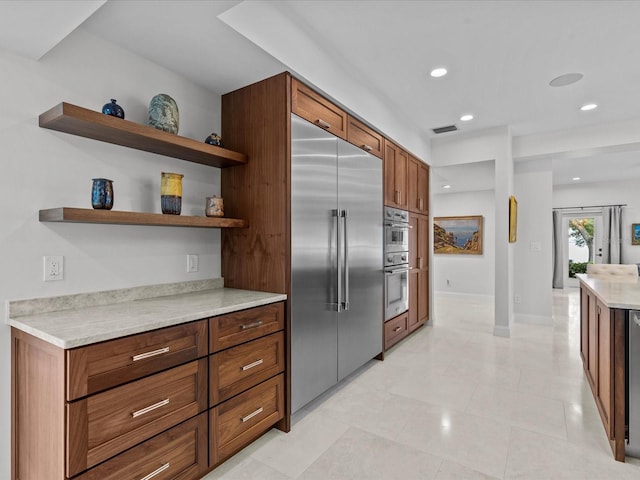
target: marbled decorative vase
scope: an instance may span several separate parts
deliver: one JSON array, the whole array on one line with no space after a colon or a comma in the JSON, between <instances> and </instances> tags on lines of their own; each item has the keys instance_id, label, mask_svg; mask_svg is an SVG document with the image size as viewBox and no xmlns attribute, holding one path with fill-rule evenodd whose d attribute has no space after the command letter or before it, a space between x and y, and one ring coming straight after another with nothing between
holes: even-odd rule
<instances>
[{"instance_id":1,"label":"marbled decorative vase","mask_svg":"<svg viewBox=\"0 0 640 480\"><path fill-rule=\"evenodd\" d=\"M205 214L208 217L224 217L224 211L223 198L221 197L213 196L211 197L206 197Z\"/></svg>"},{"instance_id":2,"label":"marbled decorative vase","mask_svg":"<svg viewBox=\"0 0 640 480\"><path fill-rule=\"evenodd\" d=\"M116 103L116 99L111 99L111 102L104 105L102 109L102 113L108 115L117 117L123 119L125 118L125 113L121 106Z\"/></svg>"},{"instance_id":3,"label":"marbled decorative vase","mask_svg":"<svg viewBox=\"0 0 640 480\"><path fill-rule=\"evenodd\" d=\"M173 134L177 134L179 129L179 114L177 105L174 99L168 95L164 94L158 94L152 98L149 107L149 115L148 122L150 126Z\"/></svg>"},{"instance_id":4,"label":"marbled decorative vase","mask_svg":"<svg viewBox=\"0 0 640 480\"><path fill-rule=\"evenodd\" d=\"M206 143L210 145L218 146L222 147L222 139L216 132L210 134L210 135L206 137L205 142Z\"/></svg>"},{"instance_id":5,"label":"marbled decorative vase","mask_svg":"<svg viewBox=\"0 0 640 480\"><path fill-rule=\"evenodd\" d=\"M162 172L161 177L161 209L163 214L167 214L180 215L181 211L182 189L182 181L183 175L175 173Z\"/></svg>"},{"instance_id":6,"label":"marbled decorative vase","mask_svg":"<svg viewBox=\"0 0 640 480\"><path fill-rule=\"evenodd\" d=\"M101 178L95 178L93 181L91 197L93 209L103 209L110 210L113 206L114 199L113 188L113 184L112 180Z\"/></svg>"}]
</instances>

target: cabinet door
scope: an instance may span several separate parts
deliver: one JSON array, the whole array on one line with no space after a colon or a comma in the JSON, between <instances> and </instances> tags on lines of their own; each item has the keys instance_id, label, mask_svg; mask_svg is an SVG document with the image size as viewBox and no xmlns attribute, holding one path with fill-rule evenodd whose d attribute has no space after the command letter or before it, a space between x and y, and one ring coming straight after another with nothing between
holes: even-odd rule
<instances>
[{"instance_id":1,"label":"cabinet door","mask_svg":"<svg viewBox=\"0 0 640 480\"><path fill-rule=\"evenodd\" d=\"M419 269L419 260L418 262L419 252L418 244L419 224L418 215L410 212L409 219L409 267L413 269Z\"/></svg>"},{"instance_id":2,"label":"cabinet door","mask_svg":"<svg viewBox=\"0 0 640 480\"><path fill-rule=\"evenodd\" d=\"M366 125L355 118L348 115L347 141L369 153L379 158L383 158L383 137Z\"/></svg>"},{"instance_id":3,"label":"cabinet door","mask_svg":"<svg viewBox=\"0 0 640 480\"><path fill-rule=\"evenodd\" d=\"M420 215L417 219L417 231L418 229L417 238L417 260L416 268L423 269L428 268L429 250L429 226L428 217Z\"/></svg>"},{"instance_id":4,"label":"cabinet door","mask_svg":"<svg viewBox=\"0 0 640 480\"><path fill-rule=\"evenodd\" d=\"M347 133L347 113L296 79L292 79L292 111L296 114L310 122L341 138L346 139Z\"/></svg>"},{"instance_id":5,"label":"cabinet door","mask_svg":"<svg viewBox=\"0 0 640 480\"><path fill-rule=\"evenodd\" d=\"M408 282L409 298L408 323L408 331L411 332L420 326L419 307L419 286L420 282L418 270L411 270L410 273Z\"/></svg>"},{"instance_id":6,"label":"cabinet door","mask_svg":"<svg viewBox=\"0 0 640 480\"><path fill-rule=\"evenodd\" d=\"M613 366L612 351L612 324L610 314L610 309L599 300L596 307L597 311L597 333L598 337L597 374L597 403L608 438L613 438L611 407L613 403L612 396L613 391L612 386L612 370Z\"/></svg>"},{"instance_id":7,"label":"cabinet door","mask_svg":"<svg viewBox=\"0 0 640 480\"><path fill-rule=\"evenodd\" d=\"M408 201L407 186L408 158L408 154L389 140L385 140L384 169L384 201L385 205L397 208L407 209Z\"/></svg>"},{"instance_id":8,"label":"cabinet door","mask_svg":"<svg viewBox=\"0 0 640 480\"><path fill-rule=\"evenodd\" d=\"M596 299L593 293L589 292L588 309L588 318L587 322L588 334L588 357L587 368L588 380L593 391L595 396L598 377L597 362L597 354L598 340L597 336L598 332L597 323L597 312Z\"/></svg>"},{"instance_id":9,"label":"cabinet door","mask_svg":"<svg viewBox=\"0 0 640 480\"><path fill-rule=\"evenodd\" d=\"M408 165L408 184L407 188L408 198L408 210L412 212L420 213L419 204L419 180L420 162L410 155Z\"/></svg>"},{"instance_id":10,"label":"cabinet door","mask_svg":"<svg viewBox=\"0 0 640 480\"><path fill-rule=\"evenodd\" d=\"M588 371L589 341L588 317L589 309L589 294L587 288L581 285L580 296L581 303L580 316L580 336L581 340L580 347L580 353L584 369Z\"/></svg>"},{"instance_id":11,"label":"cabinet door","mask_svg":"<svg viewBox=\"0 0 640 480\"><path fill-rule=\"evenodd\" d=\"M429 194L430 190L429 183L429 167L420 161L420 165L418 171L417 194L417 198L418 212L424 214L428 214L429 208Z\"/></svg>"},{"instance_id":12,"label":"cabinet door","mask_svg":"<svg viewBox=\"0 0 640 480\"><path fill-rule=\"evenodd\" d=\"M429 274L428 269L421 269L417 276L418 280L417 291L418 299L417 303L418 313L418 323L421 325L428 321L429 317Z\"/></svg>"}]
</instances>

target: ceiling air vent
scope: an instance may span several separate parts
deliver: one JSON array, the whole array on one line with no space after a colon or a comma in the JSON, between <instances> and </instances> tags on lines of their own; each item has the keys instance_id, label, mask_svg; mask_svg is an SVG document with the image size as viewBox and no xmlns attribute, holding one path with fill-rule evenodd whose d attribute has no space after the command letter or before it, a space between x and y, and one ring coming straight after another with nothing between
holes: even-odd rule
<instances>
[{"instance_id":1,"label":"ceiling air vent","mask_svg":"<svg viewBox=\"0 0 640 480\"><path fill-rule=\"evenodd\" d=\"M453 131L457 131L459 129L454 125L450 125L448 126L433 128L432 131L436 134L440 134Z\"/></svg>"}]
</instances>

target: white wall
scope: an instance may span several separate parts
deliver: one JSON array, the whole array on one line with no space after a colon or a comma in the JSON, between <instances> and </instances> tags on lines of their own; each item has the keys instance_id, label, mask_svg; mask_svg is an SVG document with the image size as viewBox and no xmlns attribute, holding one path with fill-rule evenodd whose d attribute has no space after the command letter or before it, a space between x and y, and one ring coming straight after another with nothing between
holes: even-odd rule
<instances>
[{"instance_id":1,"label":"white wall","mask_svg":"<svg viewBox=\"0 0 640 480\"><path fill-rule=\"evenodd\" d=\"M579 183L554 187L553 196L553 208L566 207L620 204L628 204L623 210L622 221L622 263L640 263L640 246L631 246L631 223L640 223L640 196L638 192L638 186L640 182L637 178L623 181L602 183Z\"/></svg>"},{"instance_id":2,"label":"white wall","mask_svg":"<svg viewBox=\"0 0 640 480\"><path fill-rule=\"evenodd\" d=\"M38 127L38 115L64 100L97 111L113 96L124 109L128 120L145 123L149 101L156 93L167 93L175 99L180 111L180 135L201 140L213 131L220 131L220 97L186 81L176 74L96 38L78 29L37 63L0 50L2 85L0 92L0 142L3 161L0 179L0 197L2 208L2 227L0 231L0 300L40 297L220 277L220 234L218 230L151 227L39 223L38 209L65 206L90 208L91 178L106 177L114 180L115 210L160 212L160 172L169 171L183 173L183 215L203 215L205 196L220 192L220 170L52 131ZM10 478L10 331L3 308L0 332L0 479ZM64 255L65 281L43 283L42 255ZM200 269L198 273L186 274L186 256L189 252L199 254Z\"/></svg>"},{"instance_id":3,"label":"white wall","mask_svg":"<svg viewBox=\"0 0 640 480\"><path fill-rule=\"evenodd\" d=\"M483 236L483 255L465 255L433 254L433 279L435 293L457 293L483 295L494 295L495 278L495 198L494 191L465 192L457 193L432 195L432 217L481 215L484 217Z\"/></svg>"},{"instance_id":4,"label":"white wall","mask_svg":"<svg viewBox=\"0 0 640 480\"><path fill-rule=\"evenodd\" d=\"M551 160L539 160L530 162L516 164L514 179L514 190L518 205L517 241L514 245L514 301L514 316L516 321L547 324L552 324L552 171Z\"/></svg>"}]
</instances>

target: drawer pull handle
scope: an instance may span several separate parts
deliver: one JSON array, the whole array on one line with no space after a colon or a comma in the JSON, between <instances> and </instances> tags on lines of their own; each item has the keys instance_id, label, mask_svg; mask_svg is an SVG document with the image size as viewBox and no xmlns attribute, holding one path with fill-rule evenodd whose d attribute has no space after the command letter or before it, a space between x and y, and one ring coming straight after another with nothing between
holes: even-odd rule
<instances>
[{"instance_id":1,"label":"drawer pull handle","mask_svg":"<svg viewBox=\"0 0 640 480\"><path fill-rule=\"evenodd\" d=\"M248 329L257 327L262 325L264 321L260 320L259 321L244 325L246 324L241 325L241 330L246 330Z\"/></svg>"},{"instance_id":2,"label":"drawer pull handle","mask_svg":"<svg viewBox=\"0 0 640 480\"><path fill-rule=\"evenodd\" d=\"M263 412L263 407L261 407L257 409L257 410L246 416L241 418L241 420L243 423L249 420L259 414Z\"/></svg>"},{"instance_id":3,"label":"drawer pull handle","mask_svg":"<svg viewBox=\"0 0 640 480\"><path fill-rule=\"evenodd\" d=\"M152 357L166 353L170 352L170 347L165 347L160 349L140 354L134 355L132 358L134 362L137 361Z\"/></svg>"},{"instance_id":4,"label":"drawer pull handle","mask_svg":"<svg viewBox=\"0 0 640 480\"><path fill-rule=\"evenodd\" d=\"M372 149L372 147L366 144L363 144L362 147L362 149L368 152L370 152Z\"/></svg>"},{"instance_id":5,"label":"drawer pull handle","mask_svg":"<svg viewBox=\"0 0 640 480\"><path fill-rule=\"evenodd\" d=\"M403 327L399 326L395 328L394 327L393 332L397 332L401 330L402 328Z\"/></svg>"},{"instance_id":6,"label":"drawer pull handle","mask_svg":"<svg viewBox=\"0 0 640 480\"><path fill-rule=\"evenodd\" d=\"M171 402L168 398L159 402L132 413L132 417L135 418L139 416L143 415L163 406L167 405Z\"/></svg>"},{"instance_id":7,"label":"drawer pull handle","mask_svg":"<svg viewBox=\"0 0 640 480\"><path fill-rule=\"evenodd\" d=\"M262 364L263 363L263 359L260 359L256 361L246 365L241 368L243 372L244 371L245 371Z\"/></svg>"},{"instance_id":8,"label":"drawer pull handle","mask_svg":"<svg viewBox=\"0 0 640 480\"><path fill-rule=\"evenodd\" d=\"M170 467L170 463L166 463L154 471L139 480L149 480L162 472L166 470Z\"/></svg>"},{"instance_id":9,"label":"drawer pull handle","mask_svg":"<svg viewBox=\"0 0 640 480\"><path fill-rule=\"evenodd\" d=\"M332 126L328 123L320 119L317 119L314 123L318 126L324 129L328 129Z\"/></svg>"}]
</instances>

